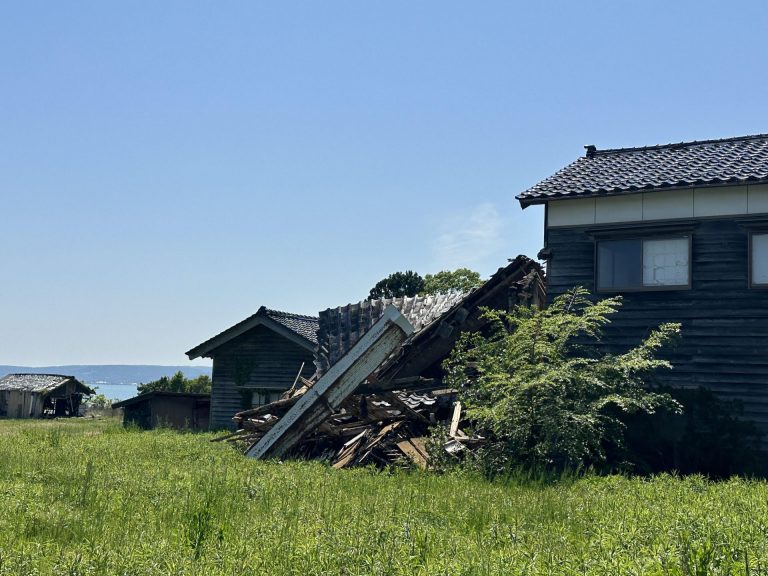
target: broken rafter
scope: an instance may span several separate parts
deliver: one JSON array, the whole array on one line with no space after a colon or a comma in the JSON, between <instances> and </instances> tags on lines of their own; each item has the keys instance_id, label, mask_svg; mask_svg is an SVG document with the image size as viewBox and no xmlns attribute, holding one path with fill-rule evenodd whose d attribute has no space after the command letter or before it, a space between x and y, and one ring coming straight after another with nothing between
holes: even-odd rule
<instances>
[{"instance_id":1,"label":"broken rafter","mask_svg":"<svg viewBox=\"0 0 768 576\"><path fill-rule=\"evenodd\" d=\"M413 332L413 328L406 318L394 307L390 306L385 310L384 314L364 336L315 383L262 438L247 451L246 455L257 458L279 457L299 442L305 434L314 429L334 411L382 361L386 358Z\"/></svg>"}]
</instances>

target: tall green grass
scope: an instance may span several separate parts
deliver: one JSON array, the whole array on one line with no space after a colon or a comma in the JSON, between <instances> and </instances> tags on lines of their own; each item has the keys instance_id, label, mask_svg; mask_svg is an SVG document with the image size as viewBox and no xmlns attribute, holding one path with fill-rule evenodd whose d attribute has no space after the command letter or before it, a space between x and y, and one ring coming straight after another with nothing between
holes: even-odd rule
<instances>
[{"instance_id":1,"label":"tall green grass","mask_svg":"<svg viewBox=\"0 0 768 576\"><path fill-rule=\"evenodd\" d=\"M240 575L247 574L441 574L450 575L533 574L641 574L645 575L768 574L768 487L764 482L735 479L714 484L700 477L677 478L666 475L650 479L615 477L564 478L553 483L521 476L492 484L471 474L439 476L416 472L335 471L317 463L262 463L246 459L227 445L209 442L210 436L163 431L125 431L115 421L0 421L0 575L67 574L137 574Z\"/></svg>"}]
</instances>

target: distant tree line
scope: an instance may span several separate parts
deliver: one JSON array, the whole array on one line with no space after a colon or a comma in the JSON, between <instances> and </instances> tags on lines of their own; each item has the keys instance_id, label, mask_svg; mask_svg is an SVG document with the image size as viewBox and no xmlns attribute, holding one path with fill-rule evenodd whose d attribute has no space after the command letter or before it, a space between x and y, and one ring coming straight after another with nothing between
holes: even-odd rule
<instances>
[{"instance_id":1,"label":"distant tree line","mask_svg":"<svg viewBox=\"0 0 768 576\"><path fill-rule=\"evenodd\" d=\"M482 284L480 274L467 268L459 268L453 271L444 270L434 274L428 274L423 277L416 272L409 270L402 272L396 272L381 280L370 290L368 299L393 298L407 296L411 297L420 294L433 294L454 291L467 291Z\"/></svg>"}]
</instances>

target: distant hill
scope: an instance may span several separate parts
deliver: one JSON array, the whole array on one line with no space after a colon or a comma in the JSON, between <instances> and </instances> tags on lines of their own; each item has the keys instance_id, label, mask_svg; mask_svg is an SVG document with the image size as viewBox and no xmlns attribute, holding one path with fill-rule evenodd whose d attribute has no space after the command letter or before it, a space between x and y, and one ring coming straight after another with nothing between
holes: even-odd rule
<instances>
[{"instance_id":1,"label":"distant hill","mask_svg":"<svg viewBox=\"0 0 768 576\"><path fill-rule=\"evenodd\" d=\"M203 366L171 366L149 365L72 365L37 367L0 365L0 377L13 373L47 373L69 375L73 376L82 382L90 385L103 384L116 385L146 383L158 379L163 376L171 376L179 370L188 378L195 378L201 375L211 376L211 368Z\"/></svg>"}]
</instances>

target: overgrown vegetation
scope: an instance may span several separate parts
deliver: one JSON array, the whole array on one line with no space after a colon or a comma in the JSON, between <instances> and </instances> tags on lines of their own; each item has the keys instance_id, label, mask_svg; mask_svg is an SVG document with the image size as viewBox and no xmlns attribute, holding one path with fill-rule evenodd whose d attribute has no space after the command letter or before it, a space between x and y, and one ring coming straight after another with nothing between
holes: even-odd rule
<instances>
[{"instance_id":1,"label":"overgrown vegetation","mask_svg":"<svg viewBox=\"0 0 768 576\"><path fill-rule=\"evenodd\" d=\"M181 371L177 371L171 378L164 376L157 380L147 383L142 383L137 386L137 391L141 394L152 392L175 392L198 393L211 393L212 382L210 377L206 375L201 375L195 378L187 379Z\"/></svg>"},{"instance_id":2,"label":"overgrown vegetation","mask_svg":"<svg viewBox=\"0 0 768 576\"><path fill-rule=\"evenodd\" d=\"M88 411L95 410L103 411L106 410L111 410L112 400L108 398L102 393L98 393L84 398L84 403ZM98 387L96 387L97 391L98 392Z\"/></svg>"},{"instance_id":3,"label":"overgrown vegetation","mask_svg":"<svg viewBox=\"0 0 768 576\"><path fill-rule=\"evenodd\" d=\"M468 418L476 424L479 433L488 437L488 444L475 454L486 473L495 474L520 465L530 469L574 469L609 464L607 453L622 447L626 425L620 417L625 414L640 413L650 414L661 408L680 413L682 406L667 393L649 387L649 378L656 370L671 368L667 361L656 358L656 353L679 334L679 324L663 324L636 347L621 355L601 354L593 344L600 338L602 330L622 303L619 296L593 302L584 288L575 288L543 310L521 307L510 313L488 310L484 316L489 322L489 333L463 334L445 365L448 385L459 388Z\"/></svg>"},{"instance_id":4,"label":"overgrown vegetation","mask_svg":"<svg viewBox=\"0 0 768 576\"><path fill-rule=\"evenodd\" d=\"M768 484L738 478L716 484L698 476L680 478L666 475L648 479L619 477L565 477L545 483L527 474L490 482L475 474L377 473L364 469L338 472L317 463L283 463L250 461L223 444L209 442L211 435L129 430L112 421L0 421L0 575L229 575L233 574L380 575L613 575L765 574L768 569Z\"/></svg>"}]
</instances>

